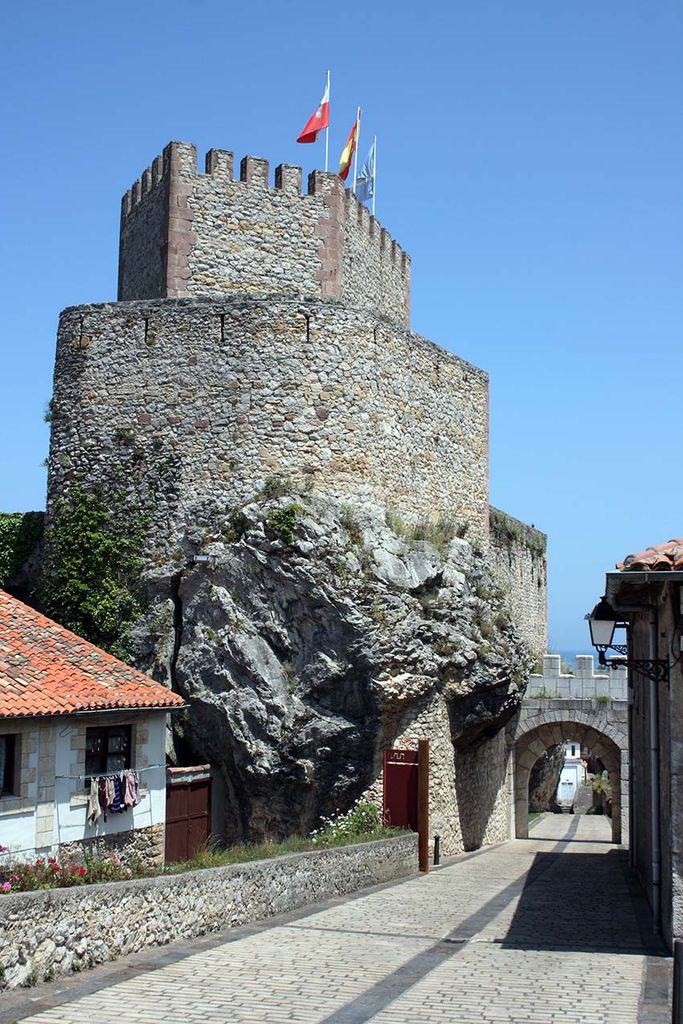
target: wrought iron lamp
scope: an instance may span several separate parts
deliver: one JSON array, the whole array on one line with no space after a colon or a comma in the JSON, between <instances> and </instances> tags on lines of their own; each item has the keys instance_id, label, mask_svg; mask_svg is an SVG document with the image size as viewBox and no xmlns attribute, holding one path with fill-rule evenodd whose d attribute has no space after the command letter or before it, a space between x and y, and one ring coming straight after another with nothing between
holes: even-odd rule
<instances>
[{"instance_id":1,"label":"wrought iron lamp","mask_svg":"<svg viewBox=\"0 0 683 1024\"><path fill-rule=\"evenodd\" d=\"M639 673L654 682L665 681L669 676L669 662L663 659L634 659L629 656L629 643L621 644L612 642L616 628L628 629L628 623L620 620L616 612L604 594L590 614L585 616L588 621L592 645L596 648L600 665L607 668L606 650L612 650L625 657L628 671ZM611 661L611 668L617 668L616 661Z\"/></svg>"}]
</instances>

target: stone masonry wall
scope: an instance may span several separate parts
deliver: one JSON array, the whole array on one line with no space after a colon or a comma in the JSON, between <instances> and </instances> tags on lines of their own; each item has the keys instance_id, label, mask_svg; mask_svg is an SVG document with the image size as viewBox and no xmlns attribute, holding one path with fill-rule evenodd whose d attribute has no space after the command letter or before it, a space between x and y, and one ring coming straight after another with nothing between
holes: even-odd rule
<instances>
[{"instance_id":1,"label":"stone masonry wall","mask_svg":"<svg viewBox=\"0 0 683 1024\"><path fill-rule=\"evenodd\" d=\"M341 498L392 508L410 518L449 515L468 525L467 539L485 545L488 531L487 377L483 372L425 340L379 318L329 302L300 304L286 301L210 300L201 298L83 306L66 310L61 317L56 361L48 496L49 506L77 481L129 489L138 498L147 492L156 530L151 543L167 548L213 507L224 511L248 499L270 477L285 473Z\"/></svg>"},{"instance_id":2,"label":"stone masonry wall","mask_svg":"<svg viewBox=\"0 0 683 1024\"><path fill-rule=\"evenodd\" d=\"M496 509L491 507L489 560L495 575L508 596L510 614L522 636L539 657L547 650L547 576L546 535L532 527Z\"/></svg>"},{"instance_id":3,"label":"stone masonry wall","mask_svg":"<svg viewBox=\"0 0 683 1024\"><path fill-rule=\"evenodd\" d=\"M206 156L206 174L198 174L196 148L188 143L172 142L125 195L122 202L119 271L119 300L214 294L278 295L302 298L334 298L349 304L374 309L398 323L409 323L410 258L345 187L336 174L315 172L309 176L308 193L302 196L302 168L286 164L276 167L274 187L270 187L268 162L249 156L241 160L239 181L233 180L233 153L212 149Z\"/></svg>"},{"instance_id":4,"label":"stone masonry wall","mask_svg":"<svg viewBox=\"0 0 683 1024\"><path fill-rule=\"evenodd\" d=\"M82 887L12 894L0 898L0 963L4 969L4 985L13 989L31 979L64 974L143 949L256 921L368 886L411 875L417 870L417 835L408 835L382 841L186 873Z\"/></svg>"},{"instance_id":5,"label":"stone masonry wall","mask_svg":"<svg viewBox=\"0 0 683 1024\"><path fill-rule=\"evenodd\" d=\"M430 739L430 758L429 831L430 839L437 834L441 837L441 850L446 855L453 855L508 839L510 826L510 805L508 796L507 759L504 728L491 738L482 740L463 749L454 748L446 701L440 695L425 705L412 710L398 723L396 733L387 739L386 745L401 749L417 749L419 739ZM380 749L375 766L375 782L364 792L364 798L373 802L381 809L383 805L382 751Z\"/></svg>"},{"instance_id":6,"label":"stone masonry wall","mask_svg":"<svg viewBox=\"0 0 683 1024\"><path fill-rule=\"evenodd\" d=\"M594 655L577 655L575 673L570 675L561 672L561 655L544 655L542 661L543 669L542 673L532 673L529 679L526 696L530 698L539 696L576 699L608 698L612 700L627 700L628 674L626 667L622 665L595 672Z\"/></svg>"},{"instance_id":7,"label":"stone masonry wall","mask_svg":"<svg viewBox=\"0 0 683 1024\"><path fill-rule=\"evenodd\" d=\"M66 859L82 857L84 853L94 857L102 858L111 852L117 853L123 863L138 862L153 865L164 863L165 847L165 824L143 828L137 828L124 832L112 833L74 842L62 843L59 848L60 856Z\"/></svg>"}]
</instances>

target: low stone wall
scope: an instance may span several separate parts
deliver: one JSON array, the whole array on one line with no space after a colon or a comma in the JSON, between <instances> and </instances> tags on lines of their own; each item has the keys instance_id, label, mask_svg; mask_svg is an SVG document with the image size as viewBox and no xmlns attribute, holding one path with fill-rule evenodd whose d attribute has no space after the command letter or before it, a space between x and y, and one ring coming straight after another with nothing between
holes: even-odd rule
<instances>
[{"instance_id":1,"label":"low stone wall","mask_svg":"<svg viewBox=\"0 0 683 1024\"><path fill-rule=\"evenodd\" d=\"M87 967L152 946L244 924L286 912L323 900L414 873L417 868L417 835L408 835L386 840L186 873L97 885L21 893L0 897L0 961L4 987L12 988Z\"/></svg>"}]
</instances>

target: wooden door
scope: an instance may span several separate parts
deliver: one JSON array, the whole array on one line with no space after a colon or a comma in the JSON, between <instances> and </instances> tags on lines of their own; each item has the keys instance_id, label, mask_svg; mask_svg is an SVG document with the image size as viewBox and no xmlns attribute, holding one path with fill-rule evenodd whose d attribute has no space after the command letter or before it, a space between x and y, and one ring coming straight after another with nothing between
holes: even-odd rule
<instances>
[{"instance_id":1,"label":"wooden door","mask_svg":"<svg viewBox=\"0 0 683 1024\"><path fill-rule=\"evenodd\" d=\"M418 750L385 749L384 754L383 799L385 825L416 831L418 830Z\"/></svg>"},{"instance_id":2,"label":"wooden door","mask_svg":"<svg viewBox=\"0 0 683 1024\"><path fill-rule=\"evenodd\" d=\"M171 783L167 785L166 805L166 824L165 857L167 863L175 863L191 859L209 838L211 833L211 782L210 777L194 781Z\"/></svg>"}]
</instances>

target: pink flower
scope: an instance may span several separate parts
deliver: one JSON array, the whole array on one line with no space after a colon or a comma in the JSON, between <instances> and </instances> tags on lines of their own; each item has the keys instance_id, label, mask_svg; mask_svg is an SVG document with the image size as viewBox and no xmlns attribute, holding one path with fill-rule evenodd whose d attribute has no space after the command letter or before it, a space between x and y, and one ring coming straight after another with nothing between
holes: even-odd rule
<instances>
[{"instance_id":1,"label":"pink flower","mask_svg":"<svg viewBox=\"0 0 683 1024\"><path fill-rule=\"evenodd\" d=\"M8 852L10 847L0 844L0 853Z\"/></svg>"},{"instance_id":2,"label":"pink flower","mask_svg":"<svg viewBox=\"0 0 683 1024\"><path fill-rule=\"evenodd\" d=\"M3 892L10 892L12 887L10 882L8 881L2 884L1 888Z\"/></svg>"}]
</instances>

